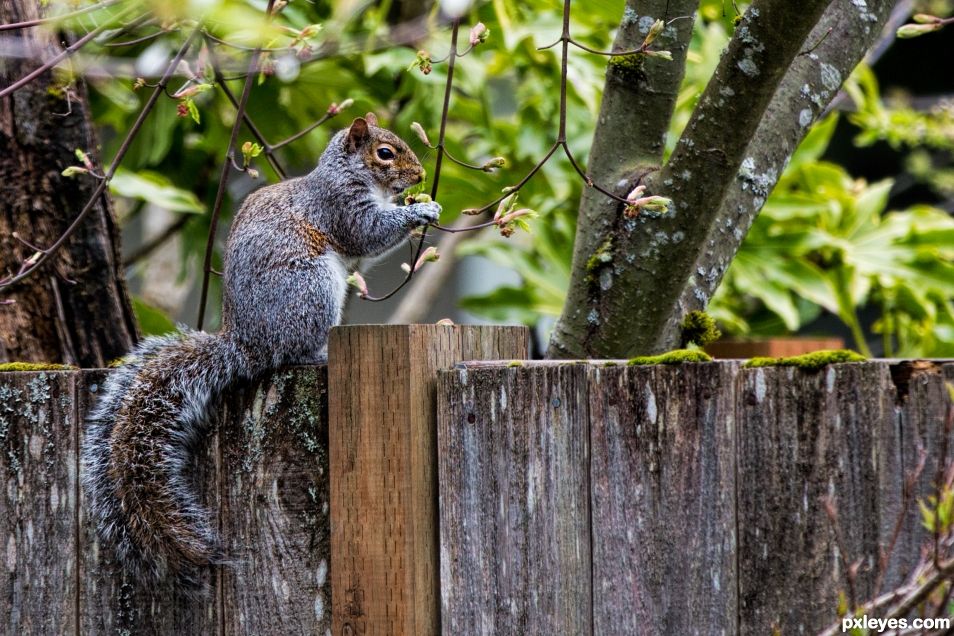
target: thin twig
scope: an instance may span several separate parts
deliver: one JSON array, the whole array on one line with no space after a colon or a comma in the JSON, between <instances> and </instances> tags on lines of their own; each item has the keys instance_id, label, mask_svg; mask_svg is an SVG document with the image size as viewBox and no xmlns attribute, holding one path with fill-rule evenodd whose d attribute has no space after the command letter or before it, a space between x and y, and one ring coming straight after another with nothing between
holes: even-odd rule
<instances>
[{"instance_id":1,"label":"thin twig","mask_svg":"<svg viewBox=\"0 0 954 636\"><path fill-rule=\"evenodd\" d=\"M119 42L109 42L104 44L105 47L121 47L130 46L147 42L169 33L171 31L162 29L153 33L133 39Z\"/></svg>"},{"instance_id":2,"label":"thin twig","mask_svg":"<svg viewBox=\"0 0 954 636\"><path fill-rule=\"evenodd\" d=\"M439 184L442 162L445 152L446 125L448 121L450 98L452 90L454 72L457 55L457 45L460 22L459 18L455 18L452 27L451 43L447 74L437 148L437 153L434 177L431 190L431 200L436 200ZM369 301L378 302L390 298L403 288L413 278L415 271L415 265L418 261L423 251L428 229L426 225L422 231L420 239L414 256L411 262L411 268L401 283L390 292L380 297L371 296L364 294L362 298Z\"/></svg>"},{"instance_id":3,"label":"thin twig","mask_svg":"<svg viewBox=\"0 0 954 636\"><path fill-rule=\"evenodd\" d=\"M274 155L274 148L267 140L264 135L252 120L247 111L243 111L242 116L246 125L251 133L262 146L267 160L269 164L278 177L282 180L286 178L287 174L285 170ZM222 90L225 95L237 112L239 111L239 102L231 90L227 85L226 80L222 75L218 64L215 58L214 47L209 46L209 52L216 83Z\"/></svg>"},{"instance_id":4,"label":"thin twig","mask_svg":"<svg viewBox=\"0 0 954 636\"><path fill-rule=\"evenodd\" d=\"M90 31L78 40L30 73L0 91L0 98L7 96L35 79L47 71L54 67L80 49L86 44L108 28L109 23L105 23ZM114 16L117 20L121 19L132 13L135 7L130 7Z\"/></svg>"},{"instance_id":5,"label":"thin twig","mask_svg":"<svg viewBox=\"0 0 954 636\"><path fill-rule=\"evenodd\" d=\"M231 159L234 153L252 87L256 83L251 74L246 79L237 109L236 117L232 127L230 138L217 189L216 196L210 219L210 225L204 259L203 274L197 327L200 331L203 327L210 277L212 270L212 258L218 221L223 203L231 167ZM261 51L257 49L251 55L249 67L251 72L257 65ZM273 8L275 0L268 0L266 11L266 23L270 22L273 16Z\"/></svg>"},{"instance_id":6,"label":"thin twig","mask_svg":"<svg viewBox=\"0 0 954 636\"><path fill-rule=\"evenodd\" d=\"M123 259L123 266L128 267L148 256L181 231L191 218L191 215L185 214L181 214L177 220L168 226L154 238L145 243Z\"/></svg>"},{"instance_id":7,"label":"thin twig","mask_svg":"<svg viewBox=\"0 0 954 636\"><path fill-rule=\"evenodd\" d=\"M294 47L258 47L242 45L225 40L214 35L206 31L204 34L206 38L220 45L238 50L254 52L254 51L263 52L285 52L294 50Z\"/></svg>"},{"instance_id":8,"label":"thin twig","mask_svg":"<svg viewBox=\"0 0 954 636\"><path fill-rule=\"evenodd\" d=\"M0 24L0 31L14 30L27 28L58 21L63 20L102 9L116 4L121 0L106 0L106 1L67 13L14 23Z\"/></svg>"},{"instance_id":9,"label":"thin twig","mask_svg":"<svg viewBox=\"0 0 954 636\"><path fill-rule=\"evenodd\" d=\"M302 130L281 141L277 142L271 146L272 149L277 150L303 137L332 118L339 113L326 112L323 116Z\"/></svg>"},{"instance_id":10,"label":"thin twig","mask_svg":"<svg viewBox=\"0 0 954 636\"><path fill-rule=\"evenodd\" d=\"M196 27L166 69L159 83L150 96L124 139L105 174L81 211L58 239L49 247L40 251L28 260L16 275L0 280L0 288L8 287L27 277L41 265L64 244L76 230L95 205L98 199L105 194L108 185L152 109L155 105L164 88L200 31Z\"/></svg>"}]
</instances>

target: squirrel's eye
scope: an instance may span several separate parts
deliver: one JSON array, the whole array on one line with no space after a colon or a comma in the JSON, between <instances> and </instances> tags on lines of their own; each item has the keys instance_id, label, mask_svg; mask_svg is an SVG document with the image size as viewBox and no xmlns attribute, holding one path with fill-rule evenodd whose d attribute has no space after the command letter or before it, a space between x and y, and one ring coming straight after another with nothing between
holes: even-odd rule
<instances>
[{"instance_id":1,"label":"squirrel's eye","mask_svg":"<svg viewBox=\"0 0 954 636\"><path fill-rule=\"evenodd\" d=\"M390 148L382 147L377 150L377 156L382 160L390 160L395 158L394 152Z\"/></svg>"}]
</instances>

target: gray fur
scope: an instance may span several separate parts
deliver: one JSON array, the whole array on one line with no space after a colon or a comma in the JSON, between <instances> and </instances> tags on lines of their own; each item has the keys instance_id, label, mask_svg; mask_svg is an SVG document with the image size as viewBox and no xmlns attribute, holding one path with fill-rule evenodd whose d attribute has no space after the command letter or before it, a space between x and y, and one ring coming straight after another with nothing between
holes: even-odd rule
<instances>
[{"instance_id":1,"label":"gray fur","mask_svg":"<svg viewBox=\"0 0 954 636\"><path fill-rule=\"evenodd\" d=\"M132 359L110 376L94 410L90 413L82 451L83 484L100 536L134 575L156 581L172 576L188 586L197 587L203 568L224 559L207 512L200 505L189 466L208 429L209 414L221 392L238 378L252 378L279 366L324 361L329 330L340 321L346 291L345 274L355 259L379 255L403 241L413 228L437 220L441 207L434 202L395 206L387 200L420 180L422 171L417 159L404 142L391 133L359 119L332 139L313 173L264 188L249 195L234 220L226 248L223 329L218 335L192 331L145 339L133 353ZM394 148L397 155L393 162L379 161L375 149L382 143Z\"/></svg>"}]
</instances>

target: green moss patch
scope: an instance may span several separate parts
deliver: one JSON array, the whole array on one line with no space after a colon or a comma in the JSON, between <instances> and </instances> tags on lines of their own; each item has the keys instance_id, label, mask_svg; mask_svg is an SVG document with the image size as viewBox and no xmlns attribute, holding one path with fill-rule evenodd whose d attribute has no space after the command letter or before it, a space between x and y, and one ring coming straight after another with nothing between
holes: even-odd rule
<instances>
[{"instance_id":1,"label":"green moss patch","mask_svg":"<svg viewBox=\"0 0 954 636\"><path fill-rule=\"evenodd\" d=\"M818 371L830 364L864 361L868 359L855 351L841 349L843 350L821 350L797 356L779 358L763 357L753 357L744 364L744 368L754 368L776 366L787 366L796 367L808 371Z\"/></svg>"},{"instance_id":2,"label":"green moss patch","mask_svg":"<svg viewBox=\"0 0 954 636\"><path fill-rule=\"evenodd\" d=\"M718 328L714 319L706 313L702 311L692 311L685 316L681 324L681 336L683 344L686 345L693 343L700 347L704 347L720 338L722 334Z\"/></svg>"},{"instance_id":3,"label":"green moss patch","mask_svg":"<svg viewBox=\"0 0 954 636\"><path fill-rule=\"evenodd\" d=\"M609 67L617 72L619 77L625 82L634 84L645 79L644 61L642 55L634 53L629 55L611 57L608 63Z\"/></svg>"},{"instance_id":4,"label":"green moss patch","mask_svg":"<svg viewBox=\"0 0 954 636\"><path fill-rule=\"evenodd\" d=\"M631 366L668 364L677 364L689 362L695 363L712 361L712 357L707 354L703 351L694 349L678 349L661 354L652 356L638 356L629 360L627 364Z\"/></svg>"},{"instance_id":5,"label":"green moss patch","mask_svg":"<svg viewBox=\"0 0 954 636\"><path fill-rule=\"evenodd\" d=\"M71 365L51 363L15 362L9 362L5 363L0 363L0 372L44 371L73 370L77 370L77 367Z\"/></svg>"}]
</instances>

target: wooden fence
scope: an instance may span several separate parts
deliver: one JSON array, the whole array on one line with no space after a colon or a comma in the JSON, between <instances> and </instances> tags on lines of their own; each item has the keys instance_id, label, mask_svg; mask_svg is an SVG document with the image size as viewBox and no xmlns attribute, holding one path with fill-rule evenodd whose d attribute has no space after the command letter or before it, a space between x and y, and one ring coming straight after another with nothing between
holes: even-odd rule
<instances>
[{"instance_id":1,"label":"wooden fence","mask_svg":"<svg viewBox=\"0 0 954 636\"><path fill-rule=\"evenodd\" d=\"M192 603L167 586L148 589L120 573L84 518L78 456L83 417L105 378L105 371L0 374L0 380L0 634L335 634L711 634L809 633L832 620L843 566L820 498L831 494L837 505L847 560L863 559L858 596L871 592L878 547L891 532L902 505L902 483L922 447L929 457L917 488L920 496L930 493L953 365L873 362L833 366L816 373L785 368L741 369L736 362L660 367L629 367L607 363L508 362L526 357L527 333L518 327L345 327L332 334L329 368L287 369L231 391L196 471L234 563L211 574L212 596ZM887 582L898 581L915 562L924 535L913 507L906 517Z\"/></svg>"}]
</instances>

